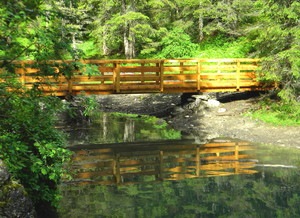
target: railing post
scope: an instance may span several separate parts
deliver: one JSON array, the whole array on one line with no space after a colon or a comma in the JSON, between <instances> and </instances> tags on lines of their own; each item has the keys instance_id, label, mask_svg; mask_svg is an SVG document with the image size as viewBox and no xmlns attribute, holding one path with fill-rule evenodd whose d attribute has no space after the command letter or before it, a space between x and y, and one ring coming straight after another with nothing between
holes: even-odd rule
<instances>
[{"instance_id":1,"label":"railing post","mask_svg":"<svg viewBox=\"0 0 300 218\"><path fill-rule=\"evenodd\" d=\"M183 68L184 64L183 62L180 62L180 68ZM180 75L184 75L184 71L181 70L180 73ZM183 85L184 81L184 80L180 79L180 81Z\"/></svg>"},{"instance_id":2,"label":"railing post","mask_svg":"<svg viewBox=\"0 0 300 218\"><path fill-rule=\"evenodd\" d=\"M68 80L68 91L70 95L72 94L73 84L72 78L71 78L69 79Z\"/></svg>"},{"instance_id":3,"label":"railing post","mask_svg":"<svg viewBox=\"0 0 300 218\"><path fill-rule=\"evenodd\" d=\"M25 83L25 69L24 71L25 67L24 64L21 64L20 68L15 69L15 73L18 74L19 74L19 80L23 87L24 87Z\"/></svg>"},{"instance_id":4,"label":"railing post","mask_svg":"<svg viewBox=\"0 0 300 218\"><path fill-rule=\"evenodd\" d=\"M164 72L164 62L163 59L160 63L160 92L163 92L164 91L163 86L163 82L164 82L163 78Z\"/></svg>"},{"instance_id":5,"label":"railing post","mask_svg":"<svg viewBox=\"0 0 300 218\"><path fill-rule=\"evenodd\" d=\"M143 84L145 80L144 81L145 73L144 69L142 69L141 72L142 79L141 80L142 85ZM144 67L146 65L143 63L142 62L141 67Z\"/></svg>"},{"instance_id":6,"label":"railing post","mask_svg":"<svg viewBox=\"0 0 300 218\"><path fill-rule=\"evenodd\" d=\"M114 83L116 93L120 93L120 64L118 63L116 64L114 64L114 69L113 73Z\"/></svg>"},{"instance_id":7,"label":"railing post","mask_svg":"<svg viewBox=\"0 0 300 218\"><path fill-rule=\"evenodd\" d=\"M104 77L105 73L101 71L101 68L106 66L105 65L104 63L100 63L98 66L98 69L102 77L102 79L100 79L101 84L104 84Z\"/></svg>"},{"instance_id":8,"label":"railing post","mask_svg":"<svg viewBox=\"0 0 300 218\"><path fill-rule=\"evenodd\" d=\"M156 81L156 85L159 85L159 78L158 80L160 73L161 72L156 72L157 80ZM156 67L160 68L160 63L156 63Z\"/></svg>"},{"instance_id":9,"label":"railing post","mask_svg":"<svg viewBox=\"0 0 300 218\"><path fill-rule=\"evenodd\" d=\"M236 79L237 81L236 82L237 84L236 91L239 91L240 87L240 60L237 60L237 64Z\"/></svg>"},{"instance_id":10,"label":"railing post","mask_svg":"<svg viewBox=\"0 0 300 218\"><path fill-rule=\"evenodd\" d=\"M120 93L120 64L117 64L116 73L116 89L117 93Z\"/></svg>"},{"instance_id":11,"label":"railing post","mask_svg":"<svg viewBox=\"0 0 300 218\"><path fill-rule=\"evenodd\" d=\"M200 76L201 72L201 64L200 59L198 59L197 66L197 91L200 92L201 86L200 88L201 84L200 86L201 80L201 74Z\"/></svg>"}]
</instances>

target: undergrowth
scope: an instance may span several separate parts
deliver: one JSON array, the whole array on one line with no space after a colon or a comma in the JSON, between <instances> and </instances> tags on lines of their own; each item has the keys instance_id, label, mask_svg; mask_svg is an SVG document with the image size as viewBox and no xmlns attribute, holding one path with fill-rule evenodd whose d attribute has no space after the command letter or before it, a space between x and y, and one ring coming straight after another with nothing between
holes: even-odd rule
<instances>
[{"instance_id":1,"label":"undergrowth","mask_svg":"<svg viewBox=\"0 0 300 218\"><path fill-rule=\"evenodd\" d=\"M300 126L300 104L298 103L285 103L276 101L272 101L269 99L260 102L260 108L254 111L249 115L255 119L258 119L268 123L271 123L276 125L285 126Z\"/></svg>"}]
</instances>

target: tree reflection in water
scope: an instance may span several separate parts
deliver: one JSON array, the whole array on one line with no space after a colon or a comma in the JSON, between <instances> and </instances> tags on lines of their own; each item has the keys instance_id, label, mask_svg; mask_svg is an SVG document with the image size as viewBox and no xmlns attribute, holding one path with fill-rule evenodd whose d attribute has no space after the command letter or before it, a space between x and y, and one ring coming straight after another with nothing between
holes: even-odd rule
<instances>
[{"instance_id":1,"label":"tree reflection in water","mask_svg":"<svg viewBox=\"0 0 300 218\"><path fill-rule=\"evenodd\" d=\"M298 168L268 167L278 163L299 165L299 152L280 150L268 150L269 148L259 146L257 151L255 146L247 143L236 141L229 141L225 142L221 139L206 145L195 145L184 142L155 143L144 145L132 142L125 149L125 145L117 144L101 147L91 146L84 149L76 149L75 162L73 168L77 173L72 181L68 181L60 187L63 195L60 213L62 217L222 217L299 217L300 189ZM289 154L289 159L284 158ZM269 164L264 166L264 162Z\"/></svg>"}]
</instances>

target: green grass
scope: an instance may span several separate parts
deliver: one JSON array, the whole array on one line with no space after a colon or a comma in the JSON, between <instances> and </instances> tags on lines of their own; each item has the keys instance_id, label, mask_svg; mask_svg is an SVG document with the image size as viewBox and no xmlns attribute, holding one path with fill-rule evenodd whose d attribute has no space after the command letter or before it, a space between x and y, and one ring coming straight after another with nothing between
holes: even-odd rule
<instances>
[{"instance_id":1,"label":"green grass","mask_svg":"<svg viewBox=\"0 0 300 218\"><path fill-rule=\"evenodd\" d=\"M271 123L276 125L285 126L300 126L300 104L298 103L294 103L286 104L279 102L271 102L270 100L266 100L262 102L261 101L261 106L259 110L254 111L248 114L249 115L255 119L258 119L268 123Z\"/></svg>"}]
</instances>

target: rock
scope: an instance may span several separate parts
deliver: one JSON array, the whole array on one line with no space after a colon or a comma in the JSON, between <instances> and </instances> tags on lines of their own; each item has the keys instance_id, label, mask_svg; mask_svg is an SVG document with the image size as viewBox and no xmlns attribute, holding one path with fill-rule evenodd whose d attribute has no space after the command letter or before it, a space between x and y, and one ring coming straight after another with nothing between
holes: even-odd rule
<instances>
[{"instance_id":1,"label":"rock","mask_svg":"<svg viewBox=\"0 0 300 218\"><path fill-rule=\"evenodd\" d=\"M1 208L0 217L5 217L14 218L12 217L32 218L36 217L36 215L33 204L29 198L28 197L23 187L19 184L11 184L7 186L4 189L6 193L5 198L6 196L6 203L5 203L3 208Z\"/></svg>"},{"instance_id":2,"label":"rock","mask_svg":"<svg viewBox=\"0 0 300 218\"><path fill-rule=\"evenodd\" d=\"M218 111L218 113L222 113L226 112L226 109L224 108L219 108Z\"/></svg>"},{"instance_id":3,"label":"rock","mask_svg":"<svg viewBox=\"0 0 300 218\"><path fill-rule=\"evenodd\" d=\"M29 198L23 186L14 181L11 180L8 171L0 159L0 218L33 218L37 217L32 201Z\"/></svg>"},{"instance_id":4,"label":"rock","mask_svg":"<svg viewBox=\"0 0 300 218\"><path fill-rule=\"evenodd\" d=\"M198 99L205 101L206 101L210 98L209 97L208 95L192 95L193 98Z\"/></svg>"},{"instance_id":5,"label":"rock","mask_svg":"<svg viewBox=\"0 0 300 218\"><path fill-rule=\"evenodd\" d=\"M186 111L182 108L180 107L175 107L173 111L172 110L172 115L177 115L182 113Z\"/></svg>"},{"instance_id":6,"label":"rock","mask_svg":"<svg viewBox=\"0 0 300 218\"><path fill-rule=\"evenodd\" d=\"M5 184L6 184L10 177L9 173L4 165L3 161L1 159L0 161L0 187L1 187Z\"/></svg>"},{"instance_id":7,"label":"rock","mask_svg":"<svg viewBox=\"0 0 300 218\"><path fill-rule=\"evenodd\" d=\"M216 100L212 99L209 99L206 104L207 104L208 107L212 107L211 108L220 106L220 102Z\"/></svg>"},{"instance_id":8,"label":"rock","mask_svg":"<svg viewBox=\"0 0 300 218\"><path fill-rule=\"evenodd\" d=\"M188 97L187 102L194 102L196 100L193 98L189 98Z\"/></svg>"}]
</instances>

